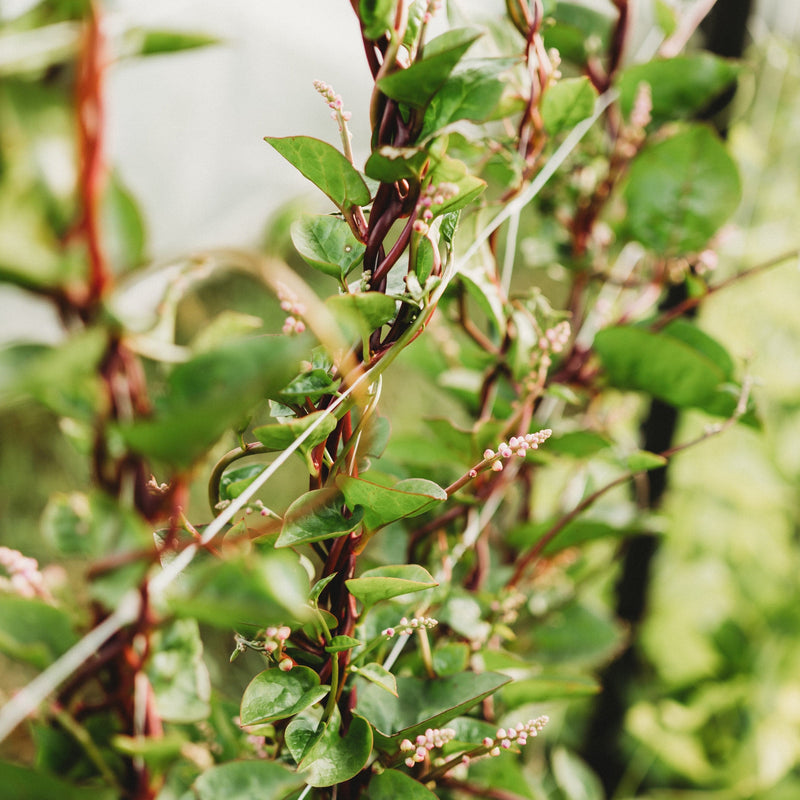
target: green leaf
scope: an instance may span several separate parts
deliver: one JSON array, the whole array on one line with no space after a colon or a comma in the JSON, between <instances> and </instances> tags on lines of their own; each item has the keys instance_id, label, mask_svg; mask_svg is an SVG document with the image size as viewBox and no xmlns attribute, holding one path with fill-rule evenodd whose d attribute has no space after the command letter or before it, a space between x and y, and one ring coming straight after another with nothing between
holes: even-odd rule
<instances>
[{"instance_id":1,"label":"green leaf","mask_svg":"<svg viewBox=\"0 0 800 800\"><path fill-rule=\"evenodd\" d=\"M59 779L41 770L33 770L0 760L0 783L4 800L43 800L43 798L58 798L58 800L116 800L118 796L117 790L89 784L77 785Z\"/></svg>"},{"instance_id":2,"label":"green leaf","mask_svg":"<svg viewBox=\"0 0 800 800\"><path fill-rule=\"evenodd\" d=\"M144 219L135 199L116 172L112 171L102 198L102 235L107 257L113 266L115 274L121 274L141 265L146 260L145 245L146 239Z\"/></svg>"},{"instance_id":3,"label":"green leaf","mask_svg":"<svg viewBox=\"0 0 800 800\"><path fill-rule=\"evenodd\" d=\"M612 443L607 437L589 430L581 430L552 436L547 442L547 452L577 458L588 458L610 447Z\"/></svg>"},{"instance_id":4,"label":"green leaf","mask_svg":"<svg viewBox=\"0 0 800 800\"><path fill-rule=\"evenodd\" d=\"M370 201L370 192L362 177L345 156L330 144L315 138L303 136L281 137L264 137L267 142L331 199L341 211L346 212L350 207L367 205Z\"/></svg>"},{"instance_id":5,"label":"green leaf","mask_svg":"<svg viewBox=\"0 0 800 800\"><path fill-rule=\"evenodd\" d=\"M706 127L695 125L684 129L671 137L646 146L633 160L623 192L627 206L626 227L629 235L663 256L693 252L702 249L713 235L733 213L739 204L741 189L737 167L716 135Z\"/></svg>"},{"instance_id":6,"label":"green leaf","mask_svg":"<svg viewBox=\"0 0 800 800\"><path fill-rule=\"evenodd\" d=\"M107 569L94 577L89 587L92 597L110 608L114 608L127 590L137 585L149 567L145 555L152 551L153 541L151 533L140 516L130 509L118 504L116 500L102 492L96 491L87 497L81 493L57 494L52 497L42 516L42 537L60 552L68 556L114 557L121 563L117 567Z\"/></svg>"},{"instance_id":7,"label":"green leaf","mask_svg":"<svg viewBox=\"0 0 800 800\"><path fill-rule=\"evenodd\" d=\"M542 97L541 110L546 130L551 136L555 136L563 132L571 129L581 121L592 114L597 94L591 83L587 77L562 79L549 87Z\"/></svg>"},{"instance_id":8,"label":"green leaf","mask_svg":"<svg viewBox=\"0 0 800 800\"><path fill-rule=\"evenodd\" d=\"M396 680L395 675L377 662L371 662L359 667L351 666L350 669L352 673L356 674L378 686L396 697L398 696Z\"/></svg>"},{"instance_id":9,"label":"green leaf","mask_svg":"<svg viewBox=\"0 0 800 800\"><path fill-rule=\"evenodd\" d=\"M668 461L665 457L658 454L642 450L640 450L626 456L625 463L628 470L635 473L644 472L662 467L666 465Z\"/></svg>"},{"instance_id":10,"label":"green leaf","mask_svg":"<svg viewBox=\"0 0 800 800\"><path fill-rule=\"evenodd\" d=\"M566 800L603 800L606 796L600 779L577 755L563 747L558 747L552 752L551 761L553 775Z\"/></svg>"},{"instance_id":11,"label":"green leaf","mask_svg":"<svg viewBox=\"0 0 800 800\"><path fill-rule=\"evenodd\" d=\"M354 335L360 336L363 340L367 340L372 332L393 319L396 313L396 300L380 292L361 292L354 294L333 295L324 302L339 322Z\"/></svg>"},{"instance_id":12,"label":"green leaf","mask_svg":"<svg viewBox=\"0 0 800 800\"><path fill-rule=\"evenodd\" d=\"M362 477L358 478L339 476L336 481L343 493L348 507L353 510L359 506L364 506L364 523L369 530L374 530L398 519L416 516L447 499L446 493L439 485L424 479L408 479L399 481L392 486L381 485ZM365 473L368 479L373 473Z\"/></svg>"},{"instance_id":13,"label":"green leaf","mask_svg":"<svg viewBox=\"0 0 800 800\"><path fill-rule=\"evenodd\" d=\"M630 115L640 83L647 83L651 88L653 122L658 125L670 120L690 118L698 113L735 81L741 70L740 65L709 53L698 53L667 59L657 59L646 63L629 66L620 73L617 82L622 110L626 117Z\"/></svg>"},{"instance_id":14,"label":"green leaf","mask_svg":"<svg viewBox=\"0 0 800 800\"><path fill-rule=\"evenodd\" d=\"M465 672L457 675L433 679L423 679L406 676L397 676L398 698L392 697L374 683L359 683L357 712L364 716L376 730L375 744L379 749L393 750L401 738L413 739L428 728L441 727L451 720L465 712L511 680L509 677L490 672L478 673Z\"/></svg>"},{"instance_id":15,"label":"green leaf","mask_svg":"<svg viewBox=\"0 0 800 800\"><path fill-rule=\"evenodd\" d=\"M379 601L432 588L438 585L431 575L421 566L413 564L380 567L368 570L359 577L347 580L346 585L351 594L359 600L366 606L370 606Z\"/></svg>"},{"instance_id":16,"label":"green leaf","mask_svg":"<svg viewBox=\"0 0 800 800\"><path fill-rule=\"evenodd\" d=\"M347 223L339 217L329 215L313 216L305 215L291 226L291 239L298 252L309 265L337 279L344 279L361 260L365 250L365 245L357 240Z\"/></svg>"},{"instance_id":17,"label":"green leaf","mask_svg":"<svg viewBox=\"0 0 800 800\"><path fill-rule=\"evenodd\" d=\"M704 340L702 346L688 340L684 328L680 328L680 338L670 335L667 329L655 332L636 326L618 326L601 330L595 338L595 349L601 360L611 382L616 388L646 392L679 408L693 407L712 413L719 413L720 394L724 392L723 386L730 378L727 358L719 362Z\"/></svg>"},{"instance_id":18,"label":"green leaf","mask_svg":"<svg viewBox=\"0 0 800 800\"><path fill-rule=\"evenodd\" d=\"M451 124L461 120L468 120L481 123L489 117L500 99L505 85L498 75L513 65L514 61L507 59L487 59L479 62L470 62L470 66L462 70L456 70L433 97L425 113L423 128L418 139L423 140Z\"/></svg>"},{"instance_id":19,"label":"green leaf","mask_svg":"<svg viewBox=\"0 0 800 800\"><path fill-rule=\"evenodd\" d=\"M232 500L239 496L253 481L264 469L264 465L257 464L231 469L225 472L220 482L219 493L221 500Z\"/></svg>"},{"instance_id":20,"label":"green leaf","mask_svg":"<svg viewBox=\"0 0 800 800\"><path fill-rule=\"evenodd\" d=\"M543 675L530 678L517 679L501 689L501 695L504 705L512 709L531 703L549 702L555 700L580 698L595 695L601 690L600 684L592 678L580 675L567 676L555 675Z\"/></svg>"},{"instance_id":21,"label":"green leaf","mask_svg":"<svg viewBox=\"0 0 800 800\"><path fill-rule=\"evenodd\" d=\"M364 39L375 40L380 38L388 31L392 30L395 16L396 0L359 0L358 15L361 22Z\"/></svg>"},{"instance_id":22,"label":"green leaf","mask_svg":"<svg viewBox=\"0 0 800 800\"><path fill-rule=\"evenodd\" d=\"M564 61L572 61L581 65L586 62L588 54L587 45L593 42L592 51L598 53L606 52L616 18L616 14L611 4L588 4L574 0L559 0L552 13L557 23L544 30L544 42L547 49L556 48Z\"/></svg>"},{"instance_id":23,"label":"green leaf","mask_svg":"<svg viewBox=\"0 0 800 800\"><path fill-rule=\"evenodd\" d=\"M42 670L69 649L77 640L67 614L39 599L25 598L10 594L0 593L0 651L11 658L29 663Z\"/></svg>"},{"instance_id":24,"label":"green leaf","mask_svg":"<svg viewBox=\"0 0 800 800\"><path fill-rule=\"evenodd\" d=\"M165 395L157 399L152 417L120 425L118 430L127 445L134 451L180 468L188 467L208 450L226 430L239 423L257 403L269 395L276 395L296 370L296 359L304 349L302 337L262 336L229 343L212 351L205 352L178 366L169 374Z\"/></svg>"},{"instance_id":25,"label":"green leaf","mask_svg":"<svg viewBox=\"0 0 800 800\"><path fill-rule=\"evenodd\" d=\"M194 723L207 718L210 713L210 697L211 687L209 673L203 659L203 647L197 622L193 618L173 621L159 628L154 635L147 671L155 696L158 715L167 722L178 723Z\"/></svg>"},{"instance_id":26,"label":"green leaf","mask_svg":"<svg viewBox=\"0 0 800 800\"><path fill-rule=\"evenodd\" d=\"M346 518L342 512L344 501L341 493L335 487L307 492L294 501L286 511L282 528L275 547L290 547L342 536L348 534L360 525L363 517L363 509L358 509Z\"/></svg>"},{"instance_id":27,"label":"green leaf","mask_svg":"<svg viewBox=\"0 0 800 800\"><path fill-rule=\"evenodd\" d=\"M330 786L348 781L361 771L366 764L372 751L373 738L372 729L366 720L356 714L352 717L348 730L344 735L340 735L341 718L337 707L319 737L306 750L301 761L298 765L298 771L304 778L307 784L316 787Z\"/></svg>"},{"instance_id":28,"label":"green leaf","mask_svg":"<svg viewBox=\"0 0 800 800\"><path fill-rule=\"evenodd\" d=\"M281 764L274 761L257 760L234 761L208 768L196 781L193 788L197 800L283 800L289 792L299 789L304 783L302 778Z\"/></svg>"},{"instance_id":29,"label":"green leaf","mask_svg":"<svg viewBox=\"0 0 800 800\"><path fill-rule=\"evenodd\" d=\"M481 195L486 188L486 182L470 174L466 165L460 160L443 155L433 166L428 176L430 184L451 183L458 187L458 192L442 204L435 206L431 209L436 217L462 209L471 203Z\"/></svg>"},{"instance_id":30,"label":"green leaf","mask_svg":"<svg viewBox=\"0 0 800 800\"><path fill-rule=\"evenodd\" d=\"M301 373L292 379L290 383L282 388L279 394L279 398L287 402L302 405L308 400L315 402L325 395L337 393L338 382L331 377L328 370L316 368ZM264 436L282 435L267 432L260 428ZM273 426L263 426L268 427L272 430Z\"/></svg>"},{"instance_id":31,"label":"green leaf","mask_svg":"<svg viewBox=\"0 0 800 800\"><path fill-rule=\"evenodd\" d=\"M426 45L423 58L414 62L407 68L388 75L378 80L377 87L390 98L416 108L424 108L436 92L441 88L456 65L472 44L481 34L473 28L462 28L448 31L432 40Z\"/></svg>"},{"instance_id":32,"label":"green leaf","mask_svg":"<svg viewBox=\"0 0 800 800\"><path fill-rule=\"evenodd\" d=\"M335 429L338 421L334 415L323 410L312 413L302 417L287 418L282 422L257 427L253 429L253 433L258 440L267 447L278 451L283 450L292 445L295 440L311 426L318 423L315 429L302 443L303 449L310 449L326 440ZM325 372L327 379L320 384L329 390L332 382ZM296 391L303 392L303 387L308 388L307 383L300 387L300 383L293 382ZM314 394L321 389L318 388L310 393ZM317 369L317 374L325 371ZM285 388L282 394L289 393Z\"/></svg>"},{"instance_id":33,"label":"green leaf","mask_svg":"<svg viewBox=\"0 0 800 800\"><path fill-rule=\"evenodd\" d=\"M655 0L654 8L656 23L666 37L671 37L677 28L678 23L676 10L665 0Z\"/></svg>"},{"instance_id":34,"label":"green leaf","mask_svg":"<svg viewBox=\"0 0 800 800\"><path fill-rule=\"evenodd\" d=\"M237 628L243 625L251 625L258 628L273 624L281 624L288 618L304 620L308 613L305 604L309 587L308 575L294 555L285 550L222 561L212 561L189 568L181 580L171 587L168 603L173 612L182 617L191 617L220 628Z\"/></svg>"},{"instance_id":35,"label":"green leaf","mask_svg":"<svg viewBox=\"0 0 800 800\"><path fill-rule=\"evenodd\" d=\"M330 686L320 685L319 675L312 669L302 666L296 666L285 673L279 669L267 669L255 676L245 689L241 702L240 715L240 724L244 727L272 722L293 716L310 707L324 698L330 690Z\"/></svg>"},{"instance_id":36,"label":"green leaf","mask_svg":"<svg viewBox=\"0 0 800 800\"><path fill-rule=\"evenodd\" d=\"M405 773L393 769L389 769L374 775L370 781L368 792L368 800L397 800L401 798L405 800L436 800L436 795L423 785Z\"/></svg>"},{"instance_id":37,"label":"green leaf","mask_svg":"<svg viewBox=\"0 0 800 800\"><path fill-rule=\"evenodd\" d=\"M440 676L454 675L463 672L468 668L470 652L469 646L461 642L451 642L434 648L432 655L432 662L435 673Z\"/></svg>"},{"instance_id":38,"label":"green leaf","mask_svg":"<svg viewBox=\"0 0 800 800\"><path fill-rule=\"evenodd\" d=\"M344 652L364 643L352 637L344 635L337 635L332 638L329 644L325 646L325 651L331 653Z\"/></svg>"},{"instance_id":39,"label":"green leaf","mask_svg":"<svg viewBox=\"0 0 800 800\"><path fill-rule=\"evenodd\" d=\"M566 525L544 548L543 554L548 556L563 550L603 538L619 538L631 535L636 532L624 527L620 528L599 520L583 519L576 519ZM554 525L557 519L553 518L543 522L533 523L526 523L515 528L508 535L509 542L520 549L531 547Z\"/></svg>"},{"instance_id":40,"label":"green leaf","mask_svg":"<svg viewBox=\"0 0 800 800\"><path fill-rule=\"evenodd\" d=\"M406 178L420 178L429 159L429 153L425 148L383 146L372 152L365 165L365 172L369 177L382 182L391 183Z\"/></svg>"},{"instance_id":41,"label":"green leaf","mask_svg":"<svg viewBox=\"0 0 800 800\"><path fill-rule=\"evenodd\" d=\"M139 55L143 56L163 54L204 47L221 43L219 38L206 34L183 31L134 28L126 30L122 47L126 55Z\"/></svg>"}]
</instances>

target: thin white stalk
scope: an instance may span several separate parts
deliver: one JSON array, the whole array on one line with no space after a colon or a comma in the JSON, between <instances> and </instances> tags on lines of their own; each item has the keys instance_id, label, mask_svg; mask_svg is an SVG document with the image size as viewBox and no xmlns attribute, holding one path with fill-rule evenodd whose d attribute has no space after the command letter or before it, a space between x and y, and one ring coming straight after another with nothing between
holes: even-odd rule
<instances>
[{"instance_id":1,"label":"thin white stalk","mask_svg":"<svg viewBox=\"0 0 800 800\"><path fill-rule=\"evenodd\" d=\"M515 260L520 221L520 214L518 211L510 220L506 240L506 247L504 255L501 277L501 287L506 299L509 295Z\"/></svg>"}]
</instances>

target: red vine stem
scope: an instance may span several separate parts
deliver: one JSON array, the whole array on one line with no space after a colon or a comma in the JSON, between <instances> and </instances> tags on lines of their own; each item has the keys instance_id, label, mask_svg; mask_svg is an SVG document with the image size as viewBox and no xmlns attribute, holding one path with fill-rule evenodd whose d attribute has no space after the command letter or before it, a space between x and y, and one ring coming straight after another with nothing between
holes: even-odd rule
<instances>
[{"instance_id":1,"label":"red vine stem","mask_svg":"<svg viewBox=\"0 0 800 800\"><path fill-rule=\"evenodd\" d=\"M85 301L87 307L94 306L102 297L110 285L112 278L102 246L101 235L101 202L106 176L104 156L104 119L103 82L105 67L105 45L101 27L101 15L98 2L91 2L81 55L79 60L76 88L76 96L80 162L79 191L82 208L82 215L76 230L84 236L88 250L89 266L88 292Z\"/></svg>"}]
</instances>

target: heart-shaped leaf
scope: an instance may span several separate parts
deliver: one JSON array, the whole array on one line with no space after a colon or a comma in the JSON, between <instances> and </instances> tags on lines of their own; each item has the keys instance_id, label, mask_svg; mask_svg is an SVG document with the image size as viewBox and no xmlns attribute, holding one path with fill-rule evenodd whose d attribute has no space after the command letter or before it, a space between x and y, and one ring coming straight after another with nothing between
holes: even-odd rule
<instances>
[{"instance_id":1,"label":"heart-shaped leaf","mask_svg":"<svg viewBox=\"0 0 800 800\"><path fill-rule=\"evenodd\" d=\"M293 716L318 702L328 694L330 686L320 685L318 673L308 667L296 666L285 673L279 669L268 669L255 676L245 690L241 700L240 717L241 725L246 726L267 723Z\"/></svg>"},{"instance_id":2,"label":"heart-shaped leaf","mask_svg":"<svg viewBox=\"0 0 800 800\"><path fill-rule=\"evenodd\" d=\"M312 425L316 426L303 443L303 449L310 449L325 440L336 427L337 421L335 416L324 411L318 411L299 418L285 418L284 422L260 426L254 429L253 433L260 442L270 449L283 450L292 445L294 441ZM326 380L325 386L330 385Z\"/></svg>"},{"instance_id":3,"label":"heart-shaped leaf","mask_svg":"<svg viewBox=\"0 0 800 800\"><path fill-rule=\"evenodd\" d=\"M208 769L196 780L193 787L195 795L199 800L263 800L282 800L292 791L299 789L305 783L300 776L275 761L257 760L245 760L228 762Z\"/></svg>"},{"instance_id":4,"label":"heart-shaped leaf","mask_svg":"<svg viewBox=\"0 0 800 800\"><path fill-rule=\"evenodd\" d=\"M344 736L340 735L341 719L337 708L327 723L320 736L306 750L298 767L307 784L316 787L330 786L346 782L362 770L368 760L372 750L373 737L372 730L368 722L358 715L353 715L349 728Z\"/></svg>"},{"instance_id":5,"label":"heart-shaped leaf","mask_svg":"<svg viewBox=\"0 0 800 800\"><path fill-rule=\"evenodd\" d=\"M363 517L363 508L358 508L347 517L342 513L343 501L342 494L334 488L309 491L291 504L285 515L281 532L276 542L276 547L290 547L345 535L354 530L360 524Z\"/></svg>"},{"instance_id":6,"label":"heart-shaped leaf","mask_svg":"<svg viewBox=\"0 0 800 800\"><path fill-rule=\"evenodd\" d=\"M291 226L291 238L295 247L306 262L317 269L335 278L342 279L359 263L365 250L365 245L356 239L347 223L337 216L324 215L320 216L304 216Z\"/></svg>"},{"instance_id":7,"label":"heart-shaped leaf","mask_svg":"<svg viewBox=\"0 0 800 800\"><path fill-rule=\"evenodd\" d=\"M364 522L368 529L374 530L398 519L415 516L422 513L431 507L447 499L446 492L436 483L423 479L410 479L399 481L391 486L382 485L363 478L343 476L336 480L343 493L349 509L354 509L359 506L364 507ZM368 479L372 473L365 473Z\"/></svg>"},{"instance_id":8,"label":"heart-shaped leaf","mask_svg":"<svg viewBox=\"0 0 800 800\"><path fill-rule=\"evenodd\" d=\"M385 668L380 664L375 662L371 662L359 667L350 666L351 671L363 678L381 687L391 694L397 697L397 686L394 674Z\"/></svg>"},{"instance_id":9,"label":"heart-shaped leaf","mask_svg":"<svg viewBox=\"0 0 800 800\"><path fill-rule=\"evenodd\" d=\"M366 606L370 606L379 601L402 595L422 591L439 585L426 570L419 565L409 564L408 565L386 566L366 571L359 577L345 581L349 592Z\"/></svg>"}]
</instances>

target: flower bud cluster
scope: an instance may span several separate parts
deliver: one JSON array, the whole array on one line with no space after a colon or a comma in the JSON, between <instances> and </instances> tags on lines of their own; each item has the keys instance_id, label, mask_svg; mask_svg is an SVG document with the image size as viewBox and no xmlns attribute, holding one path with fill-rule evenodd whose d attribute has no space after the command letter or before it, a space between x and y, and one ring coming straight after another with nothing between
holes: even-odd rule
<instances>
[{"instance_id":1,"label":"flower bud cluster","mask_svg":"<svg viewBox=\"0 0 800 800\"><path fill-rule=\"evenodd\" d=\"M489 460L501 457L492 464L492 471L500 471L504 468L501 459L507 459L514 455L524 458L528 451L538 449L538 447L552 435L552 429L543 429L537 432L529 433L520 437L511 437L508 442L501 442L498 446L497 453L491 449L485 450L483 454L484 460Z\"/></svg>"},{"instance_id":2,"label":"flower bud cluster","mask_svg":"<svg viewBox=\"0 0 800 800\"><path fill-rule=\"evenodd\" d=\"M645 138L645 130L652 117L652 98L650 85L642 81L637 88L629 124L623 127L617 142L617 151L622 158L631 159L636 155Z\"/></svg>"},{"instance_id":3,"label":"flower bud cluster","mask_svg":"<svg viewBox=\"0 0 800 800\"><path fill-rule=\"evenodd\" d=\"M552 327L547 329L539 340L539 346L541 350L556 353L562 352L569 340L571 333L571 327L568 321L563 320Z\"/></svg>"},{"instance_id":4,"label":"flower bud cluster","mask_svg":"<svg viewBox=\"0 0 800 800\"><path fill-rule=\"evenodd\" d=\"M331 111L331 117L338 123L340 132L344 124L351 119L351 112L343 110L343 103L341 95L337 94L329 84L319 80L315 80L313 84L318 93L326 100Z\"/></svg>"},{"instance_id":5,"label":"flower bud cluster","mask_svg":"<svg viewBox=\"0 0 800 800\"><path fill-rule=\"evenodd\" d=\"M498 614L498 621L505 624L511 624L517 620L519 608L527 601L527 595L515 589L504 594L503 596L492 602L490 607L492 611Z\"/></svg>"},{"instance_id":6,"label":"flower bud cluster","mask_svg":"<svg viewBox=\"0 0 800 800\"><path fill-rule=\"evenodd\" d=\"M0 565L8 572L8 577L0 576L0 590L6 590L26 598L40 597L46 599L50 598L36 559L25 556L18 551L4 546L0 546Z\"/></svg>"},{"instance_id":7,"label":"flower bud cluster","mask_svg":"<svg viewBox=\"0 0 800 800\"><path fill-rule=\"evenodd\" d=\"M455 737L455 732L452 728L434 729L429 728L424 733L417 736L414 742L405 738L400 745L401 752L408 754L404 763L411 769L415 764L423 762L431 751L436 748L441 748Z\"/></svg>"},{"instance_id":8,"label":"flower bud cluster","mask_svg":"<svg viewBox=\"0 0 800 800\"><path fill-rule=\"evenodd\" d=\"M411 618L411 620L403 616L396 627L390 627L383 630L381 635L387 638L391 638L397 635L410 635L413 631L425 629L432 629L438 625L438 620L428 617Z\"/></svg>"},{"instance_id":9,"label":"flower bud cluster","mask_svg":"<svg viewBox=\"0 0 800 800\"><path fill-rule=\"evenodd\" d=\"M459 191L459 187L455 184L447 182L443 182L436 185L430 185L426 188L421 197L418 204L420 215L413 223L413 228L415 232L425 235L428 231L430 222L434 216L432 206L437 205L441 206L448 200L457 195Z\"/></svg>"},{"instance_id":10,"label":"flower bud cluster","mask_svg":"<svg viewBox=\"0 0 800 800\"><path fill-rule=\"evenodd\" d=\"M301 333L305 331L305 323L299 318L305 314L306 308L298 299L296 295L284 284L279 283L276 288L281 307L288 315L283 325L282 330L283 334Z\"/></svg>"},{"instance_id":11,"label":"flower bud cluster","mask_svg":"<svg viewBox=\"0 0 800 800\"><path fill-rule=\"evenodd\" d=\"M282 671L290 671L295 664L294 660L284 652L285 643L291 637L291 628L285 626L271 626L262 631L255 640L249 640L239 634L235 635L236 648L231 658L232 661L241 653L248 649L256 650L275 660Z\"/></svg>"},{"instance_id":12,"label":"flower bud cluster","mask_svg":"<svg viewBox=\"0 0 800 800\"><path fill-rule=\"evenodd\" d=\"M442 0L428 0L427 8L423 16L423 23L427 24L431 21L433 17L441 8L443 4Z\"/></svg>"},{"instance_id":13,"label":"flower bud cluster","mask_svg":"<svg viewBox=\"0 0 800 800\"><path fill-rule=\"evenodd\" d=\"M493 757L499 756L503 750L509 750L513 745L524 746L529 738L536 737L549 721L548 716L541 716L526 723L519 723L514 727L498 729L494 738L488 737L483 739L482 744L488 750L488 754Z\"/></svg>"}]
</instances>

